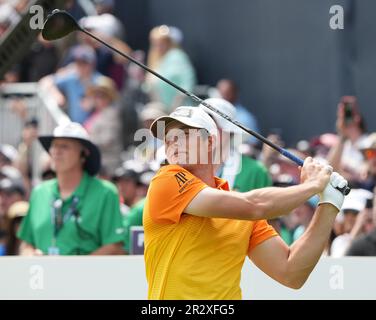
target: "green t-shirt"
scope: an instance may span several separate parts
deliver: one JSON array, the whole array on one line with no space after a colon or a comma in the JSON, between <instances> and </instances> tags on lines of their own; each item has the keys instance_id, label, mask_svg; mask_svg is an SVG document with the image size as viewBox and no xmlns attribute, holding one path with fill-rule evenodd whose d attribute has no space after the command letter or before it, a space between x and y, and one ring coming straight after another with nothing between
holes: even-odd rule
<instances>
[{"instance_id":1,"label":"green t-shirt","mask_svg":"<svg viewBox=\"0 0 376 320\"><path fill-rule=\"evenodd\" d=\"M242 163L241 171L236 175L234 183L232 190L240 192L247 192L251 190L271 186L272 184L272 180L269 174L267 169L261 162L249 157L245 155L241 155L241 159Z\"/></svg>"},{"instance_id":2,"label":"green t-shirt","mask_svg":"<svg viewBox=\"0 0 376 320\"><path fill-rule=\"evenodd\" d=\"M142 226L143 224L143 211L146 198L143 198L143 199L139 201L130 209L129 213L125 216L123 220L124 232L125 237L124 238L124 248L129 254L130 244L130 228L133 226Z\"/></svg>"},{"instance_id":3,"label":"green t-shirt","mask_svg":"<svg viewBox=\"0 0 376 320\"><path fill-rule=\"evenodd\" d=\"M31 194L29 212L23 220L18 234L19 238L48 254L50 248L57 247L61 255L89 254L104 245L124 241L124 232L120 210L120 204L117 189L112 183L92 177L85 172L78 187L69 198L64 200L60 210L54 210L53 204L60 196L56 179L49 180L36 187ZM61 227L57 232L55 226L60 224L56 217L61 217Z\"/></svg>"},{"instance_id":4,"label":"green t-shirt","mask_svg":"<svg viewBox=\"0 0 376 320\"><path fill-rule=\"evenodd\" d=\"M285 226L281 226L281 228L279 232L281 237L287 245L291 245L293 242L293 236L291 230L290 230Z\"/></svg>"},{"instance_id":5,"label":"green t-shirt","mask_svg":"<svg viewBox=\"0 0 376 320\"><path fill-rule=\"evenodd\" d=\"M172 48L163 57L156 71L176 84L188 91L192 91L196 83L196 77L194 68L187 54L179 48ZM164 111L168 113L172 112L173 103L179 93L172 87L168 84L162 81L156 81L153 85L156 91L160 101L168 108ZM186 98L180 105L190 105L185 103L192 102Z\"/></svg>"}]
</instances>

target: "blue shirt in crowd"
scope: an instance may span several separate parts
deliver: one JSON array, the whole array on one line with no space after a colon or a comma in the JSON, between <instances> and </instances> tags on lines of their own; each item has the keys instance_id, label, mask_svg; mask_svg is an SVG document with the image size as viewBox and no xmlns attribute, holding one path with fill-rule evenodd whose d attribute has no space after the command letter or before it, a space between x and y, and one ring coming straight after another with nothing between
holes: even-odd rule
<instances>
[{"instance_id":1,"label":"blue shirt in crowd","mask_svg":"<svg viewBox=\"0 0 376 320\"><path fill-rule=\"evenodd\" d=\"M72 72L72 73L61 75L57 75L55 78L55 84L58 88L65 96L67 100L68 114L72 122L77 122L83 124L88 117L90 112L84 110L81 105L82 99L85 95L88 86L95 84L98 78L102 76L99 72L93 72L91 79L85 84L81 81L77 72Z\"/></svg>"}]
</instances>

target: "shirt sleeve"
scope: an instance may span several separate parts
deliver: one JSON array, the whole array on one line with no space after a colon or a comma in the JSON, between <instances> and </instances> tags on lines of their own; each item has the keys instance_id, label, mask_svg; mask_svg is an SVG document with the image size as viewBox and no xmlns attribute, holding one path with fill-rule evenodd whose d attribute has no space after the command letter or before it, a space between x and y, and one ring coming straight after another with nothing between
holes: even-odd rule
<instances>
[{"instance_id":1,"label":"shirt sleeve","mask_svg":"<svg viewBox=\"0 0 376 320\"><path fill-rule=\"evenodd\" d=\"M138 204L129 211L128 215L124 218L123 222L124 230L124 248L128 253L129 251L130 237L130 228L133 226L142 226L142 218L143 214L144 202Z\"/></svg>"},{"instance_id":2,"label":"shirt sleeve","mask_svg":"<svg viewBox=\"0 0 376 320\"><path fill-rule=\"evenodd\" d=\"M268 239L275 236L278 236L278 234L274 228L270 225L268 223L266 220L258 220L260 221L256 221L253 227L252 233L250 238L248 252L253 249L259 244Z\"/></svg>"},{"instance_id":3,"label":"shirt sleeve","mask_svg":"<svg viewBox=\"0 0 376 320\"><path fill-rule=\"evenodd\" d=\"M24 241L31 245L35 246L35 240L33 234L33 230L31 224L31 220L33 208L33 193L30 198L28 211L26 215L22 220L20 227L17 233L17 236L19 239Z\"/></svg>"},{"instance_id":4,"label":"shirt sleeve","mask_svg":"<svg viewBox=\"0 0 376 320\"><path fill-rule=\"evenodd\" d=\"M69 77L66 75L58 75L53 78L53 80L55 85L58 89L64 93L65 93L67 89L67 85L69 81Z\"/></svg>"},{"instance_id":5,"label":"shirt sleeve","mask_svg":"<svg viewBox=\"0 0 376 320\"><path fill-rule=\"evenodd\" d=\"M148 202L150 217L156 223L178 223L181 215L183 211L196 195L207 186L203 181L196 177L186 170L178 166L172 166L172 168L163 168L161 173L157 174L153 179L150 185L148 195Z\"/></svg>"},{"instance_id":6,"label":"shirt sleeve","mask_svg":"<svg viewBox=\"0 0 376 320\"><path fill-rule=\"evenodd\" d=\"M100 229L100 234L101 244L105 245L118 242L124 242L124 229L122 223L122 217L120 211L120 202L118 194L115 187L108 187L104 200L101 218L99 227Z\"/></svg>"}]
</instances>

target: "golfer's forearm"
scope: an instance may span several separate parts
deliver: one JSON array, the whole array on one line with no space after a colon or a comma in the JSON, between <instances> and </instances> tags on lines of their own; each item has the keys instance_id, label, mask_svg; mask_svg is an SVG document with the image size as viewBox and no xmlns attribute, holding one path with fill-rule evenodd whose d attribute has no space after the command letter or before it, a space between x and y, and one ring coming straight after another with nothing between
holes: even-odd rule
<instances>
[{"instance_id":1,"label":"golfer's forearm","mask_svg":"<svg viewBox=\"0 0 376 320\"><path fill-rule=\"evenodd\" d=\"M302 236L291 246L286 269L286 276L292 284L293 283L298 288L302 286L312 271L321 256L329 237L338 210L333 205L327 204L323 204L318 207L309 226Z\"/></svg>"},{"instance_id":2,"label":"golfer's forearm","mask_svg":"<svg viewBox=\"0 0 376 320\"><path fill-rule=\"evenodd\" d=\"M244 194L247 199L258 206L263 208L260 219L271 219L290 213L292 210L301 205L318 192L317 184L313 182L308 182L299 185L283 188L271 187L253 190Z\"/></svg>"}]
</instances>

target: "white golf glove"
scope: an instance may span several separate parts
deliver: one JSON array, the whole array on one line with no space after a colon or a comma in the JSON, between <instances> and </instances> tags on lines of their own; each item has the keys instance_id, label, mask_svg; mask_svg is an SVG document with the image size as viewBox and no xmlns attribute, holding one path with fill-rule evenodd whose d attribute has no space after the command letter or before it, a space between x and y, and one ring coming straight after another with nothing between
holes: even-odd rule
<instances>
[{"instance_id":1,"label":"white golf glove","mask_svg":"<svg viewBox=\"0 0 376 320\"><path fill-rule=\"evenodd\" d=\"M339 210L341 209L344 200L344 196L340 191L335 188L337 187L342 188L346 186L348 184L347 180L342 177L341 175L336 172L332 172L328 185L325 188L322 193L319 194L319 205L325 203L329 203L333 205Z\"/></svg>"}]
</instances>

